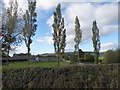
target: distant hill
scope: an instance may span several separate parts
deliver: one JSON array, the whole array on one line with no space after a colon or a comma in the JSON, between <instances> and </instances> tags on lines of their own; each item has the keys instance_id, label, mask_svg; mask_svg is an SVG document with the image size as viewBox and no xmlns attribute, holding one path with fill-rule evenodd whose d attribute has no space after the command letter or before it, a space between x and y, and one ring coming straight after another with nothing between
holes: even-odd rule
<instances>
[{"instance_id":1,"label":"distant hill","mask_svg":"<svg viewBox=\"0 0 120 90\"><path fill-rule=\"evenodd\" d=\"M40 55L44 56L54 56L56 54L54 53L45 53ZM93 52L91 51L82 51L85 53L93 54ZM103 57L105 53L106 52L100 52L100 57ZM74 54L74 52L65 52L65 53L70 55Z\"/></svg>"}]
</instances>

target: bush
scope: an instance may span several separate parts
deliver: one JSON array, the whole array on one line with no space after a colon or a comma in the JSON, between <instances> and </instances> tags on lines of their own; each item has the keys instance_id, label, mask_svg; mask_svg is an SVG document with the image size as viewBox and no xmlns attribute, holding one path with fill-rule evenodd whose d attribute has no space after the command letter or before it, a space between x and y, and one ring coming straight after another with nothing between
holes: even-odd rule
<instances>
[{"instance_id":1,"label":"bush","mask_svg":"<svg viewBox=\"0 0 120 90\"><path fill-rule=\"evenodd\" d=\"M120 53L120 49L119 49L115 51L111 50L106 51L106 54L105 52L103 63L120 63L120 61L118 60Z\"/></svg>"},{"instance_id":2,"label":"bush","mask_svg":"<svg viewBox=\"0 0 120 90\"><path fill-rule=\"evenodd\" d=\"M94 56L88 53L87 52L84 56L84 59L85 61L94 62Z\"/></svg>"},{"instance_id":3,"label":"bush","mask_svg":"<svg viewBox=\"0 0 120 90\"><path fill-rule=\"evenodd\" d=\"M72 55L71 60L71 62L77 62L77 57L74 53L74 55Z\"/></svg>"},{"instance_id":4,"label":"bush","mask_svg":"<svg viewBox=\"0 0 120 90\"><path fill-rule=\"evenodd\" d=\"M80 60L79 58L80 62L84 62L84 58L80 58Z\"/></svg>"},{"instance_id":5,"label":"bush","mask_svg":"<svg viewBox=\"0 0 120 90\"><path fill-rule=\"evenodd\" d=\"M77 55L73 55L71 59L72 64L73 63L78 62L78 56ZM79 58L79 61L82 62L84 61L84 58L80 57L82 58Z\"/></svg>"},{"instance_id":6,"label":"bush","mask_svg":"<svg viewBox=\"0 0 120 90\"><path fill-rule=\"evenodd\" d=\"M94 65L90 64L92 65L73 65L65 67L59 67L61 68L56 67L46 68L35 67L23 68L3 69L2 72L2 81L3 89L6 88L10 89L9 88L45 88L119 88L120 84L120 80L117 79L120 78L120 76L118 73L120 70L118 67L119 64L112 64L104 65L106 64L100 65Z\"/></svg>"},{"instance_id":7,"label":"bush","mask_svg":"<svg viewBox=\"0 0 120 90\"><path fill-rule=\"evenodd\" d=\"M79 56L80 58L84 58L84 53L80 48L79 50Z\"/></svg>"},{"instance_id":8,"label":"bush","mask_svg":"<svg viewBox=\"0 0 120 90\"><path fill-rule=\"evenodd\" d=\"M118 63L120 63L120 49L119 49L114 52L116 52L118 56L117 55Z\"/></svg>"}]
</instances>

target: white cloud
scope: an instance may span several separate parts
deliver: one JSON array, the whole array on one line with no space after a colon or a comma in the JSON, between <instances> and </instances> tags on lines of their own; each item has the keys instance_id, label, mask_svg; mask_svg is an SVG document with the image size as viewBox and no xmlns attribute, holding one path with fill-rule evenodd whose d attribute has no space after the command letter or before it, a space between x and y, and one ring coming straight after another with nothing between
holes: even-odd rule
<instances>
[{"instance_id":1,"label":"white cloud","mask_svg":"<svg viewBox=\"0 0 120 90\"><path fill-rule=\"evenodd\" d=\"M54 7L56 7L57 3L57 2L54 1L56 0L52 0L52 2L47 0L38 0L37 3L37 8L40 9L45 10L49 10Z\"/></svg>"},{"instance_id":2,"label":"white cloud","mask_svg":"<svg viewBox=\"0 0 120 90\"><path fill-rule=\"evenodd\" d=\"M101 51L104 51L112 49L118 48L118 43L114 42L109 42L111 43L106 43L101 45Z\"/></svg>"},{"instance_id":3,"label":"white cloud","mask_svg":"<svg viewBox=\"0 0 120 90\"><path fill-rule=\"evenodd\" d=\"M54 51L52 50L48 51L45 51L40 54L50 53L54 53Z\"/></svg>"},{"instance_id":4,"label":"white cloud","mask_svg":"<svg viewBox=\"0 0 120 90\"><path fill-rule=\"evenodd\" d=\"M27 0L17 0L18 4L18 5L19 10L20 8L24 11L28 8L27 4ZM11 0L3 0L3 1L5 5L5 7L8 7L9 5L9 1ZM13 0L13 1L14 1L15 0Z\"/></svg>"},{"instance_id":5,"label":"white cloud","mask_svg":"<svg viewBox=\"0 0 120 90\"><path fill-rule=\"evenodd\" d=\"M27 53L27 46L26 48L25 44L24 44L20 46L12 46L13 50L11 51L10 52L10 56L11 56L15 53Z\"/></svg>"},{"instance_id":6,"label":"white cloud","mask_svg":"<svg viewBox=\"0 0 120 90\"><path fill-rule=\"evenodd\" d=\"M99 24L107 25L115 23L118 21L118 17L117 19L118 15L118 4L117 3L113 3L111 4L106 4L101 6L100 4L97 8L96 7L94 14L95 12L95 17L98 21Z\"/></svg>"},{"instance_id":7,"label":"white cloud","mask_svg":"<svg viewBox=\"0 0 120 90\"><path fill-rule=\"evenodd\" d=\"M118 2L120 0L89 0L92 2Z\"/></svg>"},{"instance_id":8,"label":"white cloud","mask_svg":"<svg viewBox=\"0 0 120 90\"><path fill-rule=\"evenodd\" d=\"M54 21L53 16L51 16L46 23L47 24L51 27L53 23L53 19Z\"/></svg>"},{"instance_id":9,"label":"white cloud","mask_svg":"<svg viewBox=\"0 0 120 90\"><path fill-rule=\"evenodd\" d=\"M105 25L107 26L103 26L100 30L101 30L100 35L102 36L105 35L103 36L111 34L113 32L118 32L118 25Z\"/></svg>"},{"instance_id":10,"label":"white cloud","mask_svg":"<svg viewBox=\"0 0 120 90\"><path fill-rule=\"evenodd\" d=\"M50 10L52 8L57 7L55 6L59 3L68 2L117 2L120 0L36 0L37 2L36 7L38 8L36 9L46 10ZM28 7L27 4L27 0L17 0L18 4L19 4L19 8L22 8L24 12ZM3 0L5 4L6 7L8 7L9 3L10 0ZM33 1L34 1L35 0L33 0Z\"/></svg>"},{"instance_id":11,"label":"white cloud","mask_svg":"<svg viewBox=\"0 0 120 90\"><path fill-rule=\"evenodd\" d=\"M41 0L41 2L118 2L120 0L48 0L50 1L46 0Z\"/></svg>"},{"instance_id":12,"label":"white cloud","mask_svg":"<svg viewBox=\"0 0 120 90\"><path fill-rule=\"evenodd\" d=\"M36 2L36 8L42 10L49 10L54 7L56 7L56 6L58 2L57 2L54 0L49 1L51 0L47 1L49 0L36 0L37 4ZM17 0L19 7L20 8L24 11L28 8L28 1L26 0ZM9 1L11 0L4 0L5 6L6 7L10 6L9 5ZM33 0L33 1L34 1L35 0Z\"/></svg>"},{"instance_id":13,"label":"white cloud","mask_svg":"<svg viewBox=\"0 0 120 90\"><path fill-rule=\"evenodd\" d=\"M117 24L118 22L118 7L117 3L111 3L105 4L93 3L95 4L89 3L69 3L71 4L67 6L63 12L63 15L65 19L65 21L67 32L67 45L66 49L74 48L74 27L75 17L78 16L80 21L81 28L83 35L81 44L83 44L89 41L92 37L92 24L94 20L96 20L98 25L97 25L100 31L100 37L108 35L112 33L113 32L117 32L118 28ZM49 24L50 27L53 22L53 16L52 16L48 19L47 24ZM113 13L115 14L112 14Z\"/></svg>"},{"instance_id":14,"label":"white cloud","mask_svg":"<svg viewBox=\"0 0 120 90\"><path fill-rule=\"evenodd\" d=\"M52 34L48 32L44 34L49 35Z\"/></svg>"},{"instance_id":15,"label":"white cloud","mask_svg":"<svg viewBox=\"0 0 120 90\"><path fill-rule=\"evenodd\" d=\"M78 16L80 20L81 27L83 35L82 39L82 43L80 44L83 44L90 40L92 37L92 30L91 32L92 24L93 20L97 20L98 27L100 30L100 35L102 36L111 34L113 32L117 32L118 28L117 26L118 18L118 4L116 3L111 3L100 5L98 4L100 3L93 3L95 4L89 3L69 3L69 4L65 6L64 5L65 9L63 13L64 19L65 17L65 21L67 32L67 49L72 49L70 48L74 47L74 22L75 16ZM78 0L73 1L71 0L66 0L66 1L62 0L37 0L37 9L40 10L49 10L56 7L57 3L60 2L68 2L68 1L73 2L108 2L106 1L112 2L116 2L119 0ZM39 41L37 42L52 44L53 42L52 37L42 37L36 41ZM27 4L27 0L17 0L20 8L23 8L21 9L26 10L28 8ZM53 16L51 16L49 20L48 18L47 24L50 26L52 25L53 21ZM8 6L9 0L4 0L4 1L7 7Z\"/></svg>"},{"instance_id":16,"label":"white cloud","mask_svg":"<svg viewBox=\"0 0 120 90\"><path fill-rule=\"evenodd\" d=\"M27 47L24 45L20 46L16 48L17 53L27 53Z\"/></svg>"},{"instance_id":17,"label":"white cloud","mask_svg":"<svg viewBox=\"0 0 120 90\"><path fill-rule=\"evenodd\" d=\"M53 42L52 37L47 36L45 37L39 37L41 38L37 39L37 42L48 44L53 44Z\"/></svg>"},{"instance_id":18,"label":"white cloud","mask_svg":"<svg viewBox=\"0 0 120 90\"><path fill-rule=\"evenodd\" d=\"M70 35L66 37L67 41L67 44L66 49L74 49L74 35Z\"/></svg>"}]
</instances>

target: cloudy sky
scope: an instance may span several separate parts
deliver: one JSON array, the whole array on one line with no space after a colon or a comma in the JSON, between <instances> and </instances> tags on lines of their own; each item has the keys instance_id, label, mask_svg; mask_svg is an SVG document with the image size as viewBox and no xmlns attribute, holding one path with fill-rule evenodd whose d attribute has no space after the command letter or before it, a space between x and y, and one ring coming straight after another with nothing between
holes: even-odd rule
<instances>
[{"instance_id":1,"label":"cloudy sky","mask_svg":"<svg viewBox=\"0 0 120 90\"><path fill-rule=\"evenodd\" d=\"M53 42L52 37L52 28L51 26L53 22L53 13L58 3L61 3L62 9L62 14L65 19L65 26L67 30L67 42L66 51L74 51L74 26L75 18L77 15L80 21L81 29L83 34L82 38L82 42L80 44L80 48L84 51L93 51L92 36L92 24L95 19L97 21L97 25L100 31L101 50L101 51L105 51L109 49L117 48L118 46L118 4L118 0L36 0L37 2L37 6L36 11L38 16L37 17L37 22L38 26L37 29L36 34L33 38L33 42L31 45L31 53L34 54L50 53L54 52ZM24 13L27 8L27 0L17 0L19 5L19 8L23 8L22 9ZM27 49L25 46L24 41L23 44L16 49L14 53L24 53L28 50ZM8 6L9 2L9 0L4 0L6 8Z\"/></svg>"}]
</instances>

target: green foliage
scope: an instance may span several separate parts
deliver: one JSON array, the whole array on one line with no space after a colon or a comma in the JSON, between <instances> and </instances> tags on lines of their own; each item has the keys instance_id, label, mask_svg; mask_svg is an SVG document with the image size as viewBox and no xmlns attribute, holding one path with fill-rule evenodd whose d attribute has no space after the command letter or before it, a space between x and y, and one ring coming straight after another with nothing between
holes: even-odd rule
<instances>
[{"instance_id":1,"label":"green foliage","mask_svg":"<svg viewBox=\"0 0 120 90\"><path fill-rule=\"evenodd\" d=\"M59 58L60 60L63 55L65 50L66 44L66 30L64 26L64 18L62 16L61 10L61 6L62 5L58 4L55 12L54 13L54 21L52 25L53 29L53 36L54 46L55 52L57 56L58 60L58 66L59 64Z\"/></svg>"},{"instance_id":2,"label":"green foliage","mask_svg":"<svg viewBox=\"0 0 120 90\"><path fill-rule=\"evenodd\" d=\"M118 63L120 63L120 49L117 49L116 52L118 56L117 55L118 59Z\"/></svg>"},{"instance_id":3,"label":"green foliage","mask_svg":"<svg viewBox=\"0 0 120 90\"><path fill-rule=\"evenodd\" d=\"M120 49L119 49L115 51L111 50L106 51L106 54L105 52L103 63L120 63L120 59L118 59L120 56Z\"/></svg>"},{"instance_id":4,"label":"green foliage","mask_svg":"<svg viewBox=\"0 0 120 90\"><path fill-rule=\"evenodd\" d=\"M79 61L77 59L77 55L73 54L70 61L73 63Z\"/></svg>"},{"instance_id":5,"label":"green foliage","mask_svg":"<svg viewBox=\"0 0 120 90\"><path fill-rule=\"evenodd\" d=\"M79 52L79 58L84 58L84 53L80 48L78 52Z\"/></svg>"},{"instance_id":6,"label":"green foliage","mask_svg":"<svg viewBox=\"0 0 120 90\"><path fill-rule=\"evenodd\" d=\"M0 39L0 43L2 43L2 50L9 52L11 50L12 50L11 46L18 46L16 45L20 44L21 40L21 36L20 35L22 31L21 27L20 27L22 19L21 20L20 13L18 13L18 4L15 0L15 2L11 1L9 2L9 6L8 8L4 10L2 17L2 38Z\"/></svg>"},{"instance_id":7,"label":"green foliage","mask_svg":"<svg viewBox=\"0 0 120 90\"><path fill-rule=\"evenodd\" d=\"M30 50L30 46L33 41L32 42L32 38L35 34L36 28L37 28L37 24L35 24L37 20L36 21L37 15L36 11L35 13L36 5L36 0L34 1L28 0L28 10L25 11L27 12L23 15L24 23L25 23L23 29L23 36L26 46L28 50L27 53L28 51L28 60L29 58Z\"/></svg>"},{"instance_id":8,"label":"green foliage","mask_svg":"<svg viewBox=\"0 0 120 90\"><path fill-rule=\"evenodd\" d=\"M84 62L84 57L82 57L80 58L79 59L80 62Z\"/></svg>"},{"instance_id":9,"label":"green foliage","mask_svg":"<svg viewBox=\"0 0 120 90\"><path fill-rule=\"evenodd\" d=\"M99 29L98 29L96 21L93 21L93 26L92 30L93 34L92 40L93 40L94 54L94 59L97 64L98 64L99 55L100 47L100 42Z\"/></svg>"},{"instance_id":10,"label":"green foliage","mask_svg":"<svg viewBox=\"0 0 120 90\"><path fill-rule=\"evenodd\" d=\"M2 17L2 33L1 37L2 36L0 40L0 44L2 45L2 53L5 54L6 52L7 56L9 56L9 52L13 50L14 50L13 45L14 47L20 45L22 41L22 38L20 34L22 33L22 29L21 29L23 24L22 21L21 13L19 12L18 14L18 5L17 1L13 1L11 0L9 3L9 7L6 9L3 10L5 11L1 14L3 14ZM8 64L8 59L7 62Z\"/></svg>"},{"instance_id":11,"label":"green foliage","mask_svg":"<svg viewBox=\"0 0 120 90\"><path fill-rule=\"evenodd\" d=\"M80 25L78 17L76 15L75 22L75 36L74 40L75 42L75 53L76 53L78 57L77 56L79 62L79 45L81 41L82 37L82 32L80 28Z\"/></svg>"},{"instance_id":12,"label":"green foliage","mask_svg":"<svg viewBox=\"0 0 120 90\"><path fill-rule=\"evenodd\" d=\"M120 83L118 79L119 77L120 79L120 75L118 73L120 70L117 64L107 65L90 65L84 64L86 65L75 65L64 67L59 67L61 68L56 67L52 68L54 67L43 68L37 67L18 68L8 69L3 69L2 74L2 80L3 88L119 88L120 84Z\"/></svg>"},{"instance_id":13,"label":"green foliage","mask_svg":"<svg viewBox=\"0 0 120 90\"><path fill-rule=\"evenodd\" d=\"M84 56L84 60L87 61L94 61L94 56L88 53L87 52Z\"/></svg>"}]
</instances>

